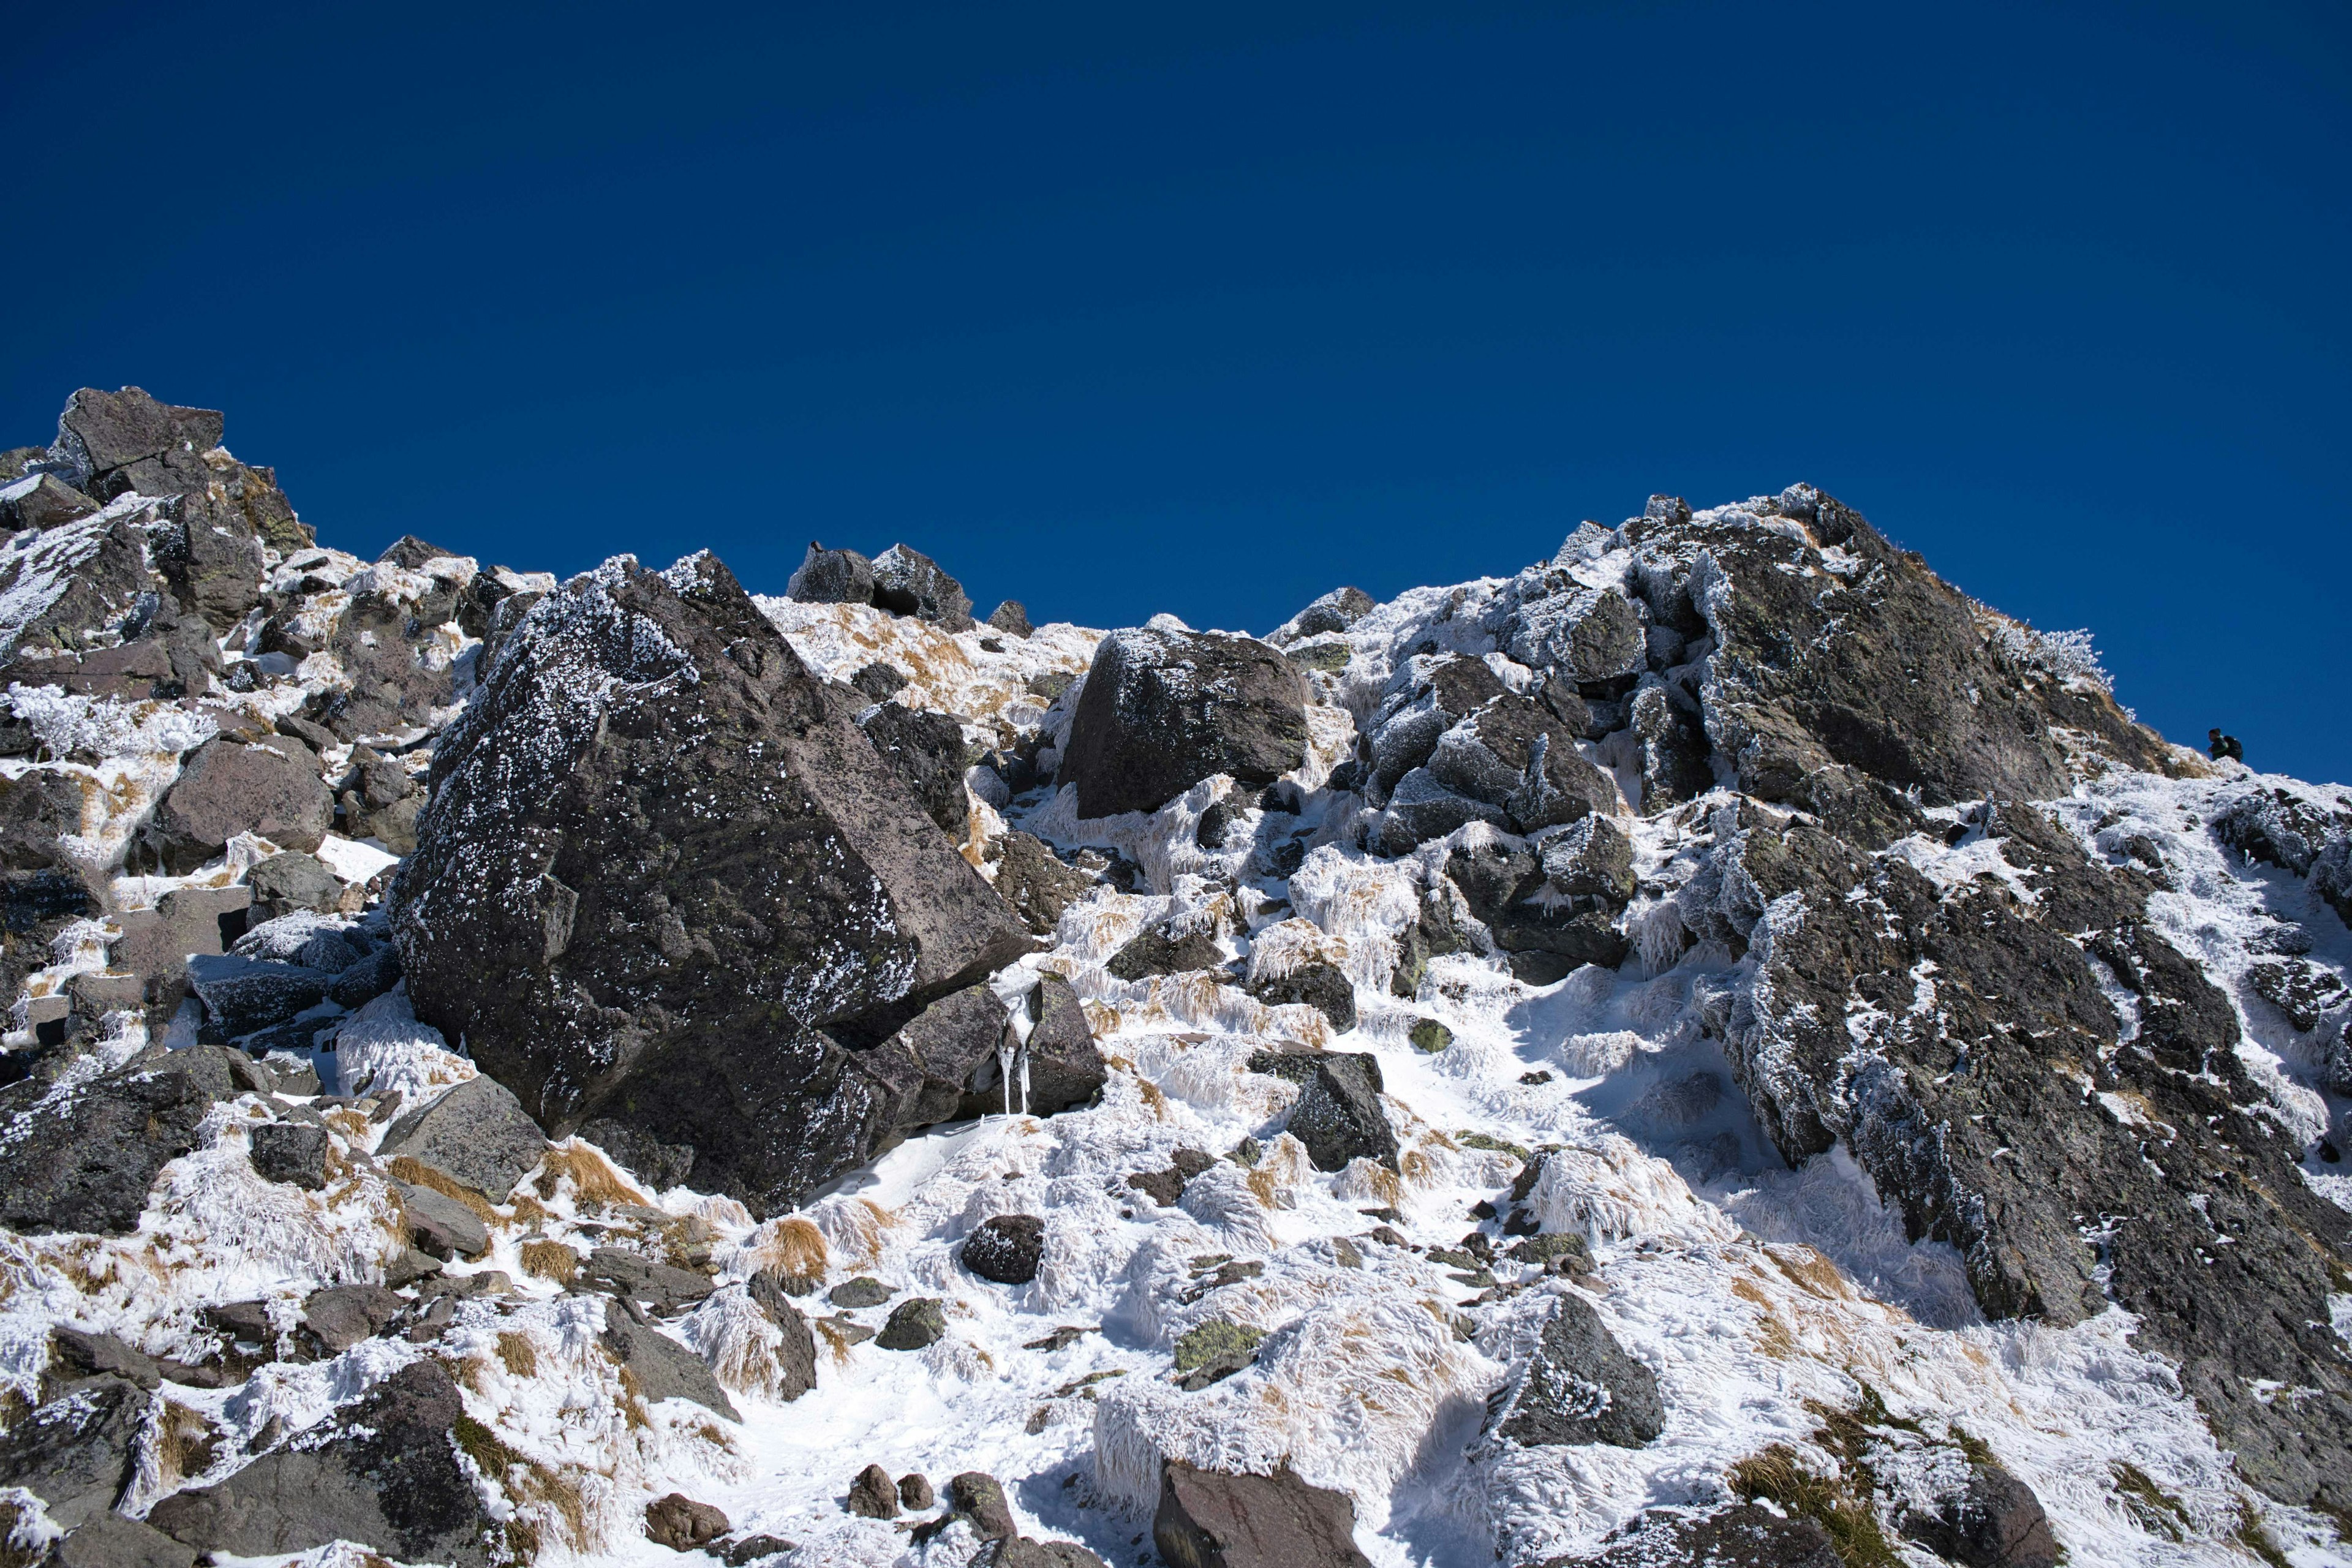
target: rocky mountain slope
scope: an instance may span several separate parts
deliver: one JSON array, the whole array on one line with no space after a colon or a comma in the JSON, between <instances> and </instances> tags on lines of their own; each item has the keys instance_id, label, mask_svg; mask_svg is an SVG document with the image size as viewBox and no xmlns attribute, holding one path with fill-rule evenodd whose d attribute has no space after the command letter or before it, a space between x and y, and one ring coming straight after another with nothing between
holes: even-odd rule
<instances>
[{"instance_id":1,"label":"rocky mountain slope","mask_svg":"<svg viewBox=\"0 0 2352 1568\"><path fill-rule=\"evenodd\" d=\"M673 1562L824 1565L2055 1564L2352 1562L2352 796L2173 748L2119 707L2080 635L2045 637L1963 596L1848 509L1807 486L1697 512L1668 497L1515 574L1372 600L1340 587L1266 634L1034 625L1014 603L982 620L938 561L812 548L781 598L752 595L707 552L657 571L624 557L562 584L406 537L373 563L319 543L276 481L222 447L224 418L128 390L75 394L52 444L0 455L0 1564Z\"/></svg>"}]
</instances>

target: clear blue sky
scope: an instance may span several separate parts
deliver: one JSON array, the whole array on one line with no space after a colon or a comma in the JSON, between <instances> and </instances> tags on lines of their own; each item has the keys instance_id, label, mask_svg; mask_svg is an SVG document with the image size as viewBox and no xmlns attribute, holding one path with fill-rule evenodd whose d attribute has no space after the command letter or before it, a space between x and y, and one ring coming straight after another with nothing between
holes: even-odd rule
<instances>
[{"instance_id":1,"label":"clear blue sky","mask_svg":"<svg viewBox=\"0 0 2352 1568\"><path fill-rule=\"evenodd\" d=\"M1858 5L826 7L59 6L11 12L0 136L12 172L0 445L46 439L71 387L139 383L166 400L223 407L236 453L269 464L327 542L371 553L404 531L513 566L572 571L624 549L658 562L708 544L755 588L778 591L808 538L874 551L902 539L940 558L982 605L1019 596L1037 617L1131 624L1155 611L1261 631L1341 580L1378 594L1522 566L1587 516L1616 521L1662 489L1706 504L1811 479L1847 500L1969 592L2047 628L2091 626L2128 703L2179 741L2227 724L2258 765L2352 780L2346 609L2352 458L2352 7Z\"/></svg>"}]
</instances>

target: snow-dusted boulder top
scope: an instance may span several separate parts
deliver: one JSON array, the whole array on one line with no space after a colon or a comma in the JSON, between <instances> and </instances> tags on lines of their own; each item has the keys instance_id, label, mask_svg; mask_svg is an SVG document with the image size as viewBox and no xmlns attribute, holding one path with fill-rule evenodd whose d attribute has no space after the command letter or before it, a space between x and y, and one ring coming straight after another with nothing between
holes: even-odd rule
<instances>
[{"instance_id":1,"label":"snow-dusted boulder top","mask_svg":"<svg viewBox=\"0 0 2352 1568\"><path fill-rule=\"evenodd\" d=\"M659 574L620 557L541 599L500 649L474 702L437 748L415 853L400 874L395 929L417 1016L468 1047L553 1131L602 1117L662 1143L694 1148L697 1180L764 1208L789 1204L873 1151L875 1095L822 1029L877 1039L931 1000L991 973L1031 946L1025 931L717 559L702 553Z\"/></svg>"},{"instance_id":2,"label":"snow-dusted boulder top","mask_svg":"<svg viewBox=\"0 0 2352 1568\"><path fill-rule=\"evenodd\" d=\"M1061 766L1061 780L1076 787L1080 813L1092 817L1157 809L1197 782L1221 773L1244 784L1265 785L1306 761L1307 733L1300 678L1274 648L1253 638L1147 626L1114 631L1099 644L1072 721Z\"/></svg>"}]
</instances>

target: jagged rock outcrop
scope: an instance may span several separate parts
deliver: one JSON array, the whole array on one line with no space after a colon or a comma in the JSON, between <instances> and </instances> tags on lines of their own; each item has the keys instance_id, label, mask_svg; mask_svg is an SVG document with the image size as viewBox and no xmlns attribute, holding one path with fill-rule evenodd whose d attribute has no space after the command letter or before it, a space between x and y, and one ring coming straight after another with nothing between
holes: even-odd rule
<instances>
[{"instance_id":1,"label":"jagged rock outcrop","mask_svg":"<svg viewBox=\"0 0 2352 1568\"><path fill-rule=\"evenodd\" d=\"M1113 631L1098 647L1073 717L1058 777L1076 789L1079 813L1094 818L1128 811L1152 811L1202 779L1223 773L1244 785L1265 785L1304 763L1306 752L1305 693L1297 674L1275 648L1253 639L1223 634L1144 629Z\"/></svg>"},{"instance_id":2,"label":"jagged rock outcrop","mask_svg":"<svg viewBox=\"0 0 2352 1568\"><path fill-rule=\"evenodd\" d=\"M132 1230L162 1166L194 1147L202 1122L214 1102L236 1091L231 1059L226 1051L199 1047L137 1062L83 1084L60 1089L31 1078L0 1090L0 1223L26 1235L65 1230L118 1234Z\"/></svg>"},{"instance_id":3,"label":"jagged rock outcrop","mask_svg":"<svg viewBox=\"0 0 2352 1568\"><path fill-rule=\"evenodd\" d=\"M877 1119L883 1100L845 1044L880 1040L927 1003L988 973L1028 948L1029 938L718 561L702 554L657 574L624 557L565 584L535 607L485 677L482 692L436 750L416 853L401 872L395 930L417 1015L458 1039L553 1132L601 1116L661 1142L694 1147L696 1180L761 1206L788 1203L866 1156L892 1129Z\"/></svg>"}]
</instances>

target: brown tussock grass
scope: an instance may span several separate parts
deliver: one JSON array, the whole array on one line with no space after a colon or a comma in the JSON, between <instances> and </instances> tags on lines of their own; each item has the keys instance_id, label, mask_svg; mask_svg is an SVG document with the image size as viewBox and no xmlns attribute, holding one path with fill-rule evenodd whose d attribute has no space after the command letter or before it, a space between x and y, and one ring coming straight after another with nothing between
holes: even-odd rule
<instances>
[{"instance_id":1,"label":"brown tussock grass","mask_svg":"<svg viewBox=\"0 0 2352 1568\"><path fill-rule=\"evenodd\" d=\"M593 1147L575 1139L549 1149L531 1184L541 1199L554 1199L563 1181L571 1181L576 1204L652 1206L651 1200Z\"/></svg>"},{"instance_id":2,"label":"brown tussock grass","mask_svg":"<svg viewBox=\"0 0 2352 1568\"><path fill-rule=\"evenodd\" d=\"M565 1243L548 1239L523 1240L520 1247L520 1261L526 1274L568 1286L576 1278L581 1260L578 1253Z\"/></svg>"},{"instance_id":3,"label":"brown tussock grass","mask_svg":"<svg viewBox=\"0 0 2352 1568\"><path fill-rule=\"evenodd\" d=\"M803 1217L793 1216L769 1223L753 1243L751 1251L756 1268L765 1268L782 1275L823 1279L828 1267L828 1250L823 1234L814 1223Z\"/></svg>"},{"instance_id":4,"label":"brown tussock grass","mask_svg":"<svg viewBox=\"0 0 2352 1568\"><path fill-rule=\"evenodd\" d=\"M526 1379L537 1377L539 1367L536 1347L529 1338L516 1331L505 1331L497 1335L496 1351L499 1359L514 1375Z\"/></svg>"}]
</instances>

